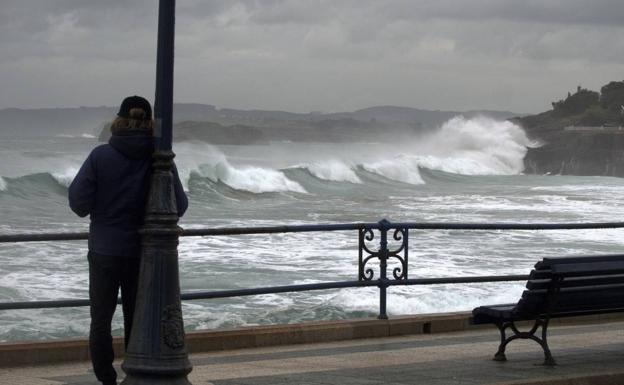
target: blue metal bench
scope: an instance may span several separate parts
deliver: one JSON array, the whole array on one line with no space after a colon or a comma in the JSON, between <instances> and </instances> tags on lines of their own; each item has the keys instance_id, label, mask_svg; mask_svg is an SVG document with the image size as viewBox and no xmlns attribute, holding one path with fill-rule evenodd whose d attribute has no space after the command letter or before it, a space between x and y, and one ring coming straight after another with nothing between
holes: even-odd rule
<instances>
[{"instance_id":1,"label":"blue metal bench","mask_svg":"<svg viewBox=\"0 0 624 385\"><path fill-rule=\"evenodd\" d=\"M544 365L555 365L547 340L547 332L550 319L554 318L607 313L624 311L624 255L605 255L601 256L579 257L545 258L536 264L530 275L524 291L518 303L476 307L473 311L472 324L495 324L500 332L500 345L494 357L495 361L506 361L505 350L508 343L516 339L530 339L535 341L542 347L545 356ZM526 332L520 331L516 325L517 321L534 321L533 326ZM506 337L506 329L511 329L513 335ZM541 337L536 336L536 332L541 326Z\"/></svg>"}]
</instances>

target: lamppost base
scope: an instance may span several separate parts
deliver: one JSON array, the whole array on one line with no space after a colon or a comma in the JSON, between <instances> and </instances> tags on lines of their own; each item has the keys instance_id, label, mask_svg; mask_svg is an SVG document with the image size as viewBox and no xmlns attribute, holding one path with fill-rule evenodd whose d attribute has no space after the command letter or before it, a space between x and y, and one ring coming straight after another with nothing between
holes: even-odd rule
<instances>
[{"instance_id":1,"label":"lamppost base","mask_svg":"<svg viewBox=\"0 0 624 385\"><path fill-rule=\"evenodd\" d=\"M185 376L183 377L175 377L157 376L159 377L151 376L140 376L127 375L125 379L121 383L121 385L192 385Z\"/></svg>"},{"instance_id":2,"label":"lamppost base","mask_svg":"<svg viewBox=\"0 0 624 385\"><path fill-rule=\"evenodd\" d=\"M145 357L136 356L130 353L122 365L122 369L126 372L126 377L120 385L154 385L161 384L184 385L193 385L188 381L187 376L191 371L192 367L186 355L175 358L159 360L150 359Z\"/></svg>"}]
</instances>

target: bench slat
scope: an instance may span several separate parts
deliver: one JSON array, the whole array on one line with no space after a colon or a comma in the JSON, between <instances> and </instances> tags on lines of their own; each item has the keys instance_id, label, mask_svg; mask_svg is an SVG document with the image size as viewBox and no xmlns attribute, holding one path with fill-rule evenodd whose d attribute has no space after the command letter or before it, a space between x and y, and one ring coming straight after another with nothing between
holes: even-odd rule
<instances>
[{"instance_id":1,"label":"bench slat","mask_svg":"<svg viewBox=\"0 0 624 385\"><path fill-rule=\"evenodd\" d=\"M561 277L570 277L588 275L594 274L598 275L619 274L624 273L624 261L597 261L595 262L589 262L569 264L560 264L551 266L551 270L552 274Z\"/></svg>"},{"instance_id":2,"label":"bench slat","mask_svg":"<svg viewBox=\"0 0 624 385\"><path fill-rule=\"evenodd\" d=\"M577 256L569 257L547 257L540 261L535 264L535 269L540 270L549 269L553 265L576 263L598 262L619 261L624 260L624 254L609 254L607 255Z\"/></svg>"},{"instance_id":3,"label":"bench slat","mask_svg":"<svg viewBox=\"0 0 624 385\"><path fill-rule=\"evenodd\" d=\"M506 312L503 308L499 313L496 308L491 309L487 306L482 306L474 309L473 312L472 325L495 323L497 321L508 321L512 320L516 321L527 320L532 320L539 316L540 317L545 317L544 313L537 315L523 316L520 314L512 314L509 308ZM613 307L615 308L604 309L599 311L591 310L577 310L565 312L561 312L551 315L552 318L571 317L586 315L603 314L622 312L624 311L624 307ZM509 307L513 308L513 304Z\"/></svg>"},{"instance_id":4,"label":"bench slat","mask_svg":"<svg viewBox=\"0 0 624 385\"><path fill-rule=\"evenodd\" d=\"M553 313L564 311L569 311L574 309L585 310L601 310L612 307L624 307L624 284L578 287L562 288L557 295L555 304L552 309ZM548 311L547 290L543 289L541 290L525 290L514 311L522 315L539 314Z\"/></svg>"},{"instance_id":5,"label":"bench slat","mask_svg":"<svg viewBox=\"0 0 624 385\"><path fill-rule=\"evenodd\" d=\"M551 280L552 278L552 274L550 269L546 269L548 270L532 270L529 276L529 280L544 279Z\"/></svg>"},{"instance_id":6,"label":"bench slat","mask_svg":"<svg viewBox=\"0 0 624 385\"><path fill-rule=\"evenodd\" d=\"M597 274L616 274L624 272L624 255L618 260L614 260L610 258L612 260L599 260L602 259L606 259L606 257L596 259L588 262L589 257L584 257L585 261L576 262L558 263L560 264L551 263L547 266L543 265L538 268L539 263L537 264L535 269L531 271L529 279L550 279L553 274L557 274L571 276L573 271L578 275L583 275L583 272ZM573 258L576 260L580 258Z\"/></svg>"},{"instance_id":7,"label":"bench slat","mask_svg":"<svg viewBox=\"0 0 624 385\"><path fill-rule=\"evenodd\" d=\"M561 288L607 285L624 283L624 274L618 274L614 275L597 275L567 278L560 283ZM536 279L527 281L526 288L530 290L544 290L548 288L551 282L551 279Z\"/></svg>"}]
</instances>

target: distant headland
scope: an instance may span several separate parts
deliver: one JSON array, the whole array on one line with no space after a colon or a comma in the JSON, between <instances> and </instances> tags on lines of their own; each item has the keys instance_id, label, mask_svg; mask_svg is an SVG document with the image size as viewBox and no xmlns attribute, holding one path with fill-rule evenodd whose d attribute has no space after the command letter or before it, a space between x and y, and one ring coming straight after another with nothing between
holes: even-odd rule
<instances>
[{"instance_id":1,"label":"distant headland","mask_svg":"<svg viewBox=\"0 0 624 385\"><path fill-rule=\"evenodd\" d=\"M600 92L584 89L579 86L574 94L568 93L566 98L552 103L552 109L539 114L510 119L522 126L530 138L538 141L543 145L529 149L525 158L525 173L537 174L587 175L624 177L624 81L612 81L601 88Z\"/></svg>"},{"instance_id":2,"label":"distant headland","mask_svg":"<svg viewBox=\"0 0 624 385\"><path fill-rule=\"evenodd\" d=\"M280 111L221 108L212 105L185 103L174 104L174 139L178 141L196 140L216 144L231 144L235 145L260 144L273 141L312 142L347 142L363 140L401 141L406 137L438 128L448 120L458 115L470 118L477 116L487 116L497 120L504 120L519 115L515 112L483 110L457 111L429 110L396 106L376 106L349 112L323 113L319 112L297 113ZM91 135L107 141L109 133L106 127L118 110L113 107L78 107L80 108L8 109L0 110L0 135L21 136Z\"/></svg>"}]
</instances>

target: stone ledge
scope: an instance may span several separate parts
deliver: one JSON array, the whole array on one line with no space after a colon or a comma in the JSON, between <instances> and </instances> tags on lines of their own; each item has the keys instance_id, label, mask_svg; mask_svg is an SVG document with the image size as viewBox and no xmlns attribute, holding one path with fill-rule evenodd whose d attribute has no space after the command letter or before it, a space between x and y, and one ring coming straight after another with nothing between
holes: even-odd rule
<instances>
[{"instance_id":1,"label":"stone ledge","mask_svg":"<svg viewBox=\"0 0 624 385\"><path fill-rule=\"evenodd\" d=\"M608 373L597 375L567 376L556 378L548 378L534 379L530 381L522 381L504 382L493 384L494 385L619 385L624 384L624 372L618 372L616 373Z\"/></svg>"},{"instance_id":2,"label":"stone ledge","mask_svg":"<svg viewBox=\"0 0 624 385\"><path fill-rule=\"evenodd\" d=\"M296 324L272 325L196 331L187 333L186 340L188 352L193 353L248 348L323 342L429 333L440 333L494 327L490 325L470 325L471 312L455 312L392 317L391 319L383 320L369 318L365 319L311 322ZM0 343L0 367L9 367L89 360L88 339L84 338L35 342ZM555 319L552 324L598 323L624 319L624 314L611 314ZM123 357L123 339L119 337L113 339L116 357Z\"/></svg>"}]
</instances>

